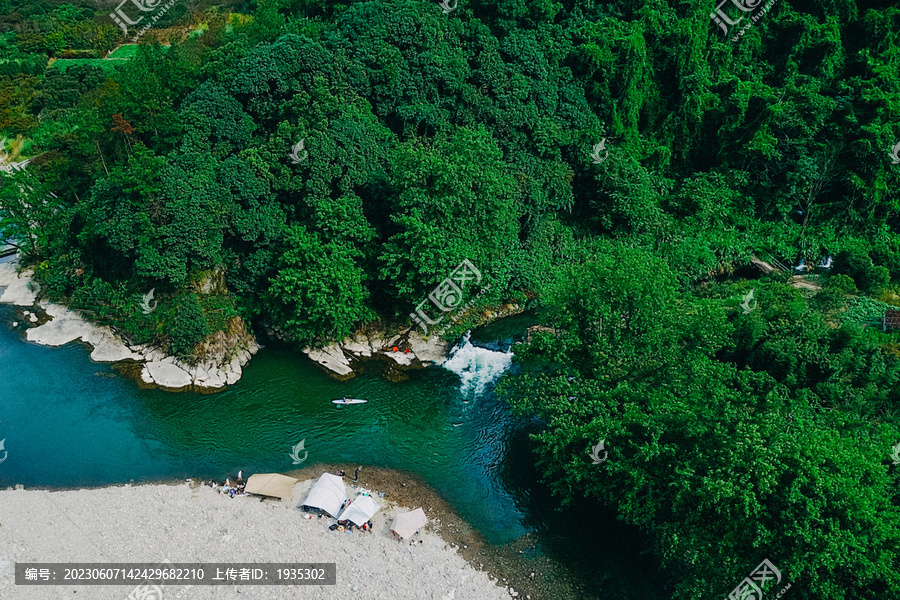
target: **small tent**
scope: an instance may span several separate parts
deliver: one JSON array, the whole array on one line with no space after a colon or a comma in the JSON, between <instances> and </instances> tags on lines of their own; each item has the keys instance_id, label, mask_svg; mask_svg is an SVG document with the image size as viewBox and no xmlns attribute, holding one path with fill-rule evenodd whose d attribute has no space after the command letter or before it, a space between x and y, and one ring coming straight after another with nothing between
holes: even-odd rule
<instances>
[{"instance_id":1,"label":"small tent","mask_svg":"<svg viewBox=\"0 0 900 600\"><path fill-rule=\"evenodd\" d=\"M358 526L362 526L381 508L371 496L358 496L341 514L338 521L350 521Z\"/></svg>"},{"instance_id":2,"label":"small tent","mask_svg":"<svg viewBox=\"0 0 900 600\"><path fill-rule=\"evenodd\" d=\"M244 491L254 494L275 497L285 500L290 500L293 487L299 480L279 474L270 473L268 474L254 474L247 480Z\"/></svg>"},{"instance_id":3,"label":"small tent","mask_svg":"<svg viewBox=\"0 0 900 600\"><path fill-rule=\"evenodd\" d=\"M410 537L419 529L427 524L428 520L422 508L417 508L415 510L397 515L392 526L391 530L401 538L406 539Z\"/></svg>"},{"instance_id":4,"label":"small tent","mask_svg":"<svg viewBox=\"0 0 900 600\"><path fill-rule=\"evenodd\" d=\"M303 506L320 509L332 516L336 516L339 512L344 502L347 498L345 485L341 477L328 473L324 473L312 487L306 499L303 503Z\"/></svg>"}]
</instances>

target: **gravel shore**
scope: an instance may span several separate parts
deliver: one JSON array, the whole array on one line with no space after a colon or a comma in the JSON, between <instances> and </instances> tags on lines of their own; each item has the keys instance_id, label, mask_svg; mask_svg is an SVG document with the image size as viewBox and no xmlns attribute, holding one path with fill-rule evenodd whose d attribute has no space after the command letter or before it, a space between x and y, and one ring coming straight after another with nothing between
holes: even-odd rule
<instances>
[{"instance_id":1,"label":"gravel shore","mask_svg":"<svg viewBox=\"0 0 900 600\"><path fill-rule=\"evenodd\" d=\"M194 484L126 486L52 492L20 489L0 491L0 598L12 600L51 599L125 600L135 586L15 586L13 565L17 562L334 562L337 566L337 585L329 586L165 586L162 597L152 600L253 598L268 599L336 599L377 598L387 600L506 600L519 594L495 584L487 572L477 570L432 528L441 526L439 520L415 536L415 544L397 541L389 531L394 515L415 506L401 507L385 499L374 519L374 533L329 531L323 519L306 519L298 509L314 480L308 479L294 486L291 502L248 497L229 498L208 487ZM355 498L355 491L348 485L348 495Z\"/></svg>"}]
</instances>

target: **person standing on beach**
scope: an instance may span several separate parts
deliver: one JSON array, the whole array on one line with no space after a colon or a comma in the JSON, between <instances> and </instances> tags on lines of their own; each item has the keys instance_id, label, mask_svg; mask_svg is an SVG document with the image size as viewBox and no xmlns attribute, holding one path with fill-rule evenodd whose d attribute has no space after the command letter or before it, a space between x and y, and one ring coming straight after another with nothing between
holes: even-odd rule
<instances>
[{"instance_id":1,"label":"person standing on beach","mask_svg":"<svg viewBox=\"0 0 900 600\"><path fill-rule=\"evenodd\" d=\"M359 477L359 472L361 467L357 467L355 471L355 477L354 482L357 482Z\"/></svg>"}]
</instances>

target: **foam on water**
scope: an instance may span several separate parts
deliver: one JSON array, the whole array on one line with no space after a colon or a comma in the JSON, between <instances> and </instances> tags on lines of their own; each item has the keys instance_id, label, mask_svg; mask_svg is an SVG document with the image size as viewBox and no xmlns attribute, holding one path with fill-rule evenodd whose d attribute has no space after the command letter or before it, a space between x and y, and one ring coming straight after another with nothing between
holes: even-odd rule
<instances>
[{"instance_id":1,"label":"foam on water","mask_svg":"<svg viewBox=\"0 0 900 600\"><path fill-rule=\"evenodd\" d=\"M445 368L457 374L461 379L460 390L466 395L473 393L477 396L483 392L487 385L495 381L512 365L513 351L502 352L476 346L470 342L471 332L467 332L463 338L441 365Z\"/></svg>"}]
</instances>

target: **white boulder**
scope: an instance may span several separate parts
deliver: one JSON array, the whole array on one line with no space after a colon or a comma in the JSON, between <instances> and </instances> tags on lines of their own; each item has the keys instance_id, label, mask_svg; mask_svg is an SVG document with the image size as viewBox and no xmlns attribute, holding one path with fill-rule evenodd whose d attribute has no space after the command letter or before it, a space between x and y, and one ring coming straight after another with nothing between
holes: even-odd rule
<instances>
[{"instance_id":1,"label":"white boulder","mask_svg":"<svg viewBox=\"0 0 900 600\"><path fill-rule=\"evenodd\" d=\"M175 388L180 388L190 385L192 382L190 374L182 369L171 363L163 362L150 362L145 364L144 368L156 384L164 387Z\"/></svg>"}]
</instances>

